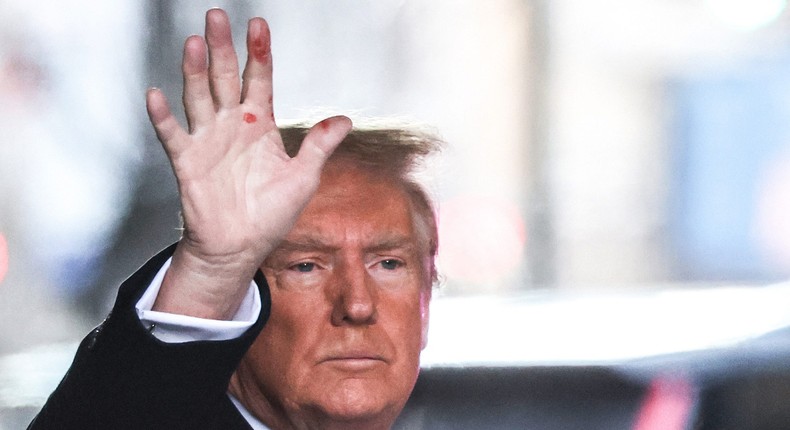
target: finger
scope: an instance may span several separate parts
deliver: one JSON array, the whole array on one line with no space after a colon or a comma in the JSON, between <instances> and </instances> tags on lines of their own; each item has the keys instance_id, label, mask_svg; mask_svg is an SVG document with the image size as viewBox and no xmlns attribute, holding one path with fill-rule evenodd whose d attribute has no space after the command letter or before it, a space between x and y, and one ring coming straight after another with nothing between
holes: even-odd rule
<instances>
[{"instance_id":1,"label":"finger","mask_svg":"<svg viewBox=\"0 0 790 430\"><path fill-rule=\"evenodd\" d=\"M173 154L178 148L181 142L185 142L186 133L172 114L165 96L159 89L153 88L147 91L146 96L146 105L149 118L154 128L158 138L169 155Z\"/></svg>"},{"instance_id":2,"label":"finger","mask_svg":"<svg viewBox=\"0 0 790 430\"><path fill-rule=\"evenodd\" d=\"M221 9L210 9L206 15L206 39L208 46L210 86L215 105L219 109L237 106L240 100L240 87L238 65L236 54L232 44L231 29L227 14Z\"/></svg>"},{"instance_id":3,"label":"finger","mask_svg":"<svg viewBox=\"0 0 790 430\"><path fill-rule=\"evenodd\" d=\"M273 119L273 107L272 63L270 41L270 30L266 21L261 18L253 18L248 22L247 43L248 58L243 73L243 81L241 98L242 102L255 104L261 108L265 116Z\"/></svg>"},{"instance_id":4,"label":"finger","mask_svg":"<svg viewBox=\"0 0 790 430\"><path fill-rule=\"evenodd\" d=\"M190 133L194 131L199 125L207 123L213 119L215 112L208 79L208 71L206 61L206 48L203 38L199 36L191 36L185 41L182 67L184 81L183 102Z\"/></svg>"},{"instance_id":5,"label":"finger","mask_svg":"<svg viewBox=\"0 0 790 430\"><path fill-rule=\"evenodd\" d=\"M352 126L352 122L348 117L342 116L335 116L323 120L313 126L308 132L304 139L300 149L294 160L303 165L307 170L320 171L326 161L331 155L335 149L351 130Z\"/></svg>"}]
</instances>

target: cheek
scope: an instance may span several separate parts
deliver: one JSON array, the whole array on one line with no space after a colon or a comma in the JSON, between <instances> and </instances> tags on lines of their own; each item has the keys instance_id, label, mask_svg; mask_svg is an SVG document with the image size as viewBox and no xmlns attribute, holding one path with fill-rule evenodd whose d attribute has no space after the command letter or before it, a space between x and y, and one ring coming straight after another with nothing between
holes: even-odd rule
<instances>
[{"instance_id":1,"label":"cheek","mask_svg":"<svg viewBox=\"0 0 790 430\"><path fill-rule=\"evenodd\" d=\"M393 330L389 330L392 339L403 347L408 347L412 352L421 350L424 342L424 335L427 328L428 308L431 297L431 289L425 285L431 285L426 282L426 270L409 272L409 280L402 284L402 288L387 290L384 295L386 302L380 303L379 310L387 315L387 324L390 328L397 327L397 334Z\"/></svg>"},{"instance_id":2,"label":"cheek","mask_svg":"<svg viewBox=\"0 0 790 430\"><path fill-rule=\"evenodd\" d=\"M388 336L392 341L398 358L390 370L390 375L386 385L393 391L389 394L399 398L407 399L413 388L419 372L420 356L423 345L423 315L419 298L412 298L407 301L401 300L400 305L393 315L394 319L389 321L391 328L398 327L394 330L389 330Z\"/></svg>"},{"instance_id":3,"label":"cheek","mask_svg":"<svg viewBox=\"0 0 790 430\"><path fill-rule=\"evenodd\" d=\"M303 353L318 337L316 329L322 325L323 319L328 319L327 308L324 300L319 294L314 294L273 289L271 293L272 303L271 315L260 335L279 345L279 347L292 353Z\"/></svg>"},{"instance_id":4,"label":"cheek","mask_svg":"<svg viewBox=\"0 0 790 430\"><path fill-rule=\"evenodd\" d=\"M278 288L275 281L269 285L272 303L271 314L269 319L250 350L250 358L254 359L259 372L269 374L266 379L292 384L300 378L300 372L308 367L304 363L308 363L319 340L319 332L315 329L321 325L320 319L326 314L322 301L310 294L289 292Z\"/></svg>"},{"instance_id":5,"label":"cheek","mask_svg":"<svg viewBox=\"0 0 790 430\"><path fill-rule=\"evenodd\" d=\"M389 335L392 340L407 354L418 356L419 352L422 348L424 323L427 317L427 302L424 302L421 295L417 294L413 294L408 297L400 297L392 298L390 303L386 326L391 327Z\"/></svg>"}]
</instances>

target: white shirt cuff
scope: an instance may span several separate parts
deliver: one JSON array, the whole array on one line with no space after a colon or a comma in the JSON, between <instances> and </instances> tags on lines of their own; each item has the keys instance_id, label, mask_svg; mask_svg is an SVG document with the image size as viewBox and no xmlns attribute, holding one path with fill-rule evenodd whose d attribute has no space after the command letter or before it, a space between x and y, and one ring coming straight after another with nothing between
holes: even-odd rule
<instances>
[{"instance_id":1,"label":"white shirt cuff","mask_svg":"<svg viewBox=\"0 0 790 430\"><path fill-rule=\"evenodd\" d=\"M151 310L158 294L165 274L171 263L171 259L168 259L153 279L149 286L135 306L138 317L143 324L155 337L164 342L171 343L179 343L195 341L218 341L234 339L240 336L256 322L261 310L261 300L258 288L252 281L242 302L232 320L217 320L200 318Z\"/></svg>"}]
</instances>

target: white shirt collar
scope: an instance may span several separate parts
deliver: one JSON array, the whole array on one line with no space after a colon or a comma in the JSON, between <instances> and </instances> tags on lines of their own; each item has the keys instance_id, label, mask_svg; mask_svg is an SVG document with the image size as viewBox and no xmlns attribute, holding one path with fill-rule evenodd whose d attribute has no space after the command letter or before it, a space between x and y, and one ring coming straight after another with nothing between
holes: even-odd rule
<instances>
[{"instance_id":1,"label":"white shirt collar","mask_svg":"<svg viewBox=\"0 0 790 430\"><path fill-rule=\"evenodd\" d=\"M251 414L241 402L232 395L228 393L228 396L234 405L238 410L251 427L254 430L271 430L259 420Z\"/></svg>"}]
</instances>

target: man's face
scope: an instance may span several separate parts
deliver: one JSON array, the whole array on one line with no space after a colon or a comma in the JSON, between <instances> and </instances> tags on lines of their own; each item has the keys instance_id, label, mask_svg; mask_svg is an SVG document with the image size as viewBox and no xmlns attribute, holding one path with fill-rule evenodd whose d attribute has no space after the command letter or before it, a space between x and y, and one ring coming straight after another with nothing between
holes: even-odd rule
<instances>
[{"instance_id":1,"label":"man's face","mask_svg":"<svg viewBox=\"0 0 790 430\"><path fill-rule=\"evenodd\" d=\"M279 248L267 259L262 269L270 285L272 301L271 316L242 364L250 370L260 391L273 408L292 416L330 417L340 419L377 417L391 422L401 410L413 387L419 370L419 354L425 343L431 287L431 259L425 234L416 228L408 198L400 188L389 181L366 174L345 164L329 164L323 173L319 189Z\"/></svg>"}]
</instances>

